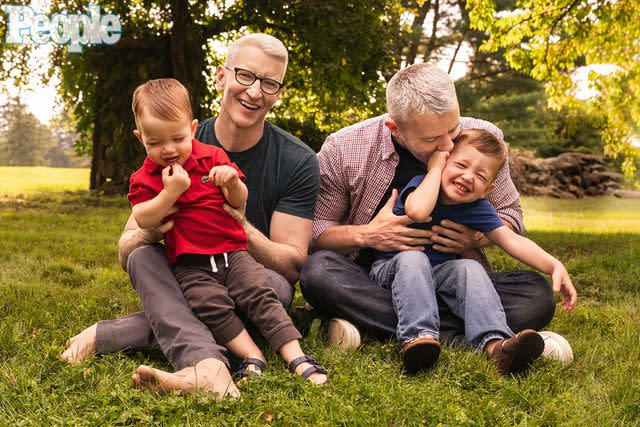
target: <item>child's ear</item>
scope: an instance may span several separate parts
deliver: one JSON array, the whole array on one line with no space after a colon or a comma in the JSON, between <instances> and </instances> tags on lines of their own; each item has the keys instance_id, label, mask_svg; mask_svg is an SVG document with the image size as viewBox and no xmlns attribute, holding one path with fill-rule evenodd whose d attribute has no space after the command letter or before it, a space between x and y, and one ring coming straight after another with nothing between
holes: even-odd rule
<instances>
[{"instance_id":1,"label":"child's ear","mask_svg":"<svg viewBox=\"0 0 640 427\"><path fill-rule=\"evenodd\" d=\"M491 183L485 190L482 195L483 198L487 196L487 194L495 188L495 184L493 183Z\"/></svg>"},{"instance_id":2,"label":"child's ear","mask_svg":"<svg viewBox=\"0 0 640 427\"><path fill-rule=\"evenodd\" d=\"M191 134L193 138L196 130L198 125L198 121L197 119L193 119L191 123Z\"/></svg>"},{"instance_id":3,"label":"child's ear","mask_svg":"<svg viewBox=\"0 0 640 427\"><path fill-rule=\"evenodd\" d=\"M144 145L141 135L141 134L136 128L133 132L134 134L140 142Z\"/></svg>"}]
</instances>

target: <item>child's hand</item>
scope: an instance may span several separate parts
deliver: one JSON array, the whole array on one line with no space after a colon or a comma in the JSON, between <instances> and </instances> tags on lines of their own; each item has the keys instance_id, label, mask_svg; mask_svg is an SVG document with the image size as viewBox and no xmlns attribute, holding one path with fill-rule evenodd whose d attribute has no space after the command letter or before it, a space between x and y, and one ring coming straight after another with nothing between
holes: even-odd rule
<instances>
[{"instance_id":1,"label":"child's hand","mask_svg":"<svg viewBox=\"0 0 640 427\"><path fill-rule=\"evenodd\" d=\"M170 195L176 199L190 187L190 179L188 173L178 164L165 167L162 171L162 181L164 186L164 190ZM172 169L172 174L169 173Z\"/></svg>"},{"instance_id":2,"label":"child's hand","mask_svg":"<svg viewBox=\"0 0 640 427\"><path fill-rule=\"evenodd\" d=\"M237 183L238 179L238 174L237 170L230 166L226 165L222 165L211 168L208 178L208 182L212 182L220 187L227 187Z\"/></svg>"},{"instance_id":3,"label":"child's hand","mask_svg":"<svg viewBox=\"0 0 640 427\"><path fill-rule=\"evenodd\" d=\"M437 169L441 171L444 169L445 165L450 153L445 151L436 151L432 153L427 166L429 171Z\"/></svg>"},{"instance_id":4,"label":"child's hand","mask_svg":"<svg viewBox=\"0 0 640 427\"><path fill-rule=\"evenodd\" d=\"M566 269L561 263L553 269L552 273L553 291L562 293L562 300L561 304L565 311L570 311L575 307L577 300L577 293Z\"/></svg>"}]
</instances>

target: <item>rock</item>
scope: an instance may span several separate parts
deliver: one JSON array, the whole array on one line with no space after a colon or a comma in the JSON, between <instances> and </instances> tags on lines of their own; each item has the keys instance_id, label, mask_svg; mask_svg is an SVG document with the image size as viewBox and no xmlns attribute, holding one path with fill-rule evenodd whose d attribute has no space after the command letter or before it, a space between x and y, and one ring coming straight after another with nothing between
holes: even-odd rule
<instances>
[{"instance_id":1,"label":"rock","mask_svg":"<svg viewBox=\"0 0 640 427\"><path fill-rule=\"evenodd\" d=\"M570 153L564 153L554 158L549 158L545 160L545 164L552 169L561 170L565 174L578 174L580 171L581 161Z\"/></svg>"},{"instance_id":2,"label":"rock","mask_svg":"<svg viewBox=\"0 0 640 427\"><path fill-rule=\"evenodd\" d=\"M523 195L532 195L545 197L578 198L615 193L621 186L623 179L621 174L607 170L604 158L600 156L578 153L564 153L556 157L544 160L535 158L532 152L521 150L511 150L510 155L510 167L513 180L519 192Z\"/></svg>"},{"instance_id":3,"label":"rock","mask_svg":"<svg viewBox=\"0 0 640 427\"><path fill-rule=\"evenodd\" d=\"M572 184L569 184L566 188L567 191L573 194L578 198L581 198L585 196L585 195L584 191L580 188Z\"/></svg>"},{"instance_id":4,"label":"rock","mask_svg":"<svg viewBox=\"0 0 640 427\"><path fill-rule=\"evenodd\" d=\"M640 199L640 191L624 190L614 190L613 192L614 196L619 198L636 199Z\"/></svg>"},{"instance_id":5,"label":"rock","mask_svg":"<svg viewBox=\"0 0 640 427\"><path fill-rule=\"evenodd\" d=\"M586 195L592 196L596 196L601 194L602 192L595 186L588 186L585 191Z\"/></svg>"}]
</instances>

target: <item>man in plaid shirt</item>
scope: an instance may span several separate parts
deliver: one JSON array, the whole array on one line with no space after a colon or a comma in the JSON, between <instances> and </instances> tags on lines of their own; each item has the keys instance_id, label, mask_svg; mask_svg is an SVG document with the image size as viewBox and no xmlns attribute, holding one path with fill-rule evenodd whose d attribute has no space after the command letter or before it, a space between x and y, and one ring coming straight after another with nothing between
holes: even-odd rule
<instances>
[{"instance_id":1,"label":"man in plaid shirt","mask_svg":"<svg viewBox=\"0 0 640 427\"><path fill-rule=\"evenodd\" d=\"M478 261L488 272L504 307L509 327L515 332L525 329L539 329L551 322L556 304L550 284L540 274L530 271L493 272L482 250L489 242L483 234L448 220L428 231L409 228L411 221L407 216L393 216L392 208L400 190L416 175L424 174L429 157L436 151L452 151L454 140L461 129L486 129L503 140L502 131L487 121L460 117L454 85L450 78L436 67L426 64L416 64L399 71L389 83L387 90L387 114L350 126L329 136L318 155L321 177L321 185L313 228L313 248L315 252L308 260L301 273L301 289L306 300L322 315L333 318L329 323L329 342L342 348L357 347L361 341L358 328L374 336L386 338L395 334L397 321L392 301L392 290L377 286L368 276L374 251L422 250L430 243L435 249ZM525 232L518 193L510 177L508 162L494 179L495 188L486 196L506 225L521 235ZM464 323L441 303L440 314L440 336L450 339L464 340ZM474 274L464 267L471 263L460 263L460 267L447 278L473 287Z\"/></svg>"}]
</instances>

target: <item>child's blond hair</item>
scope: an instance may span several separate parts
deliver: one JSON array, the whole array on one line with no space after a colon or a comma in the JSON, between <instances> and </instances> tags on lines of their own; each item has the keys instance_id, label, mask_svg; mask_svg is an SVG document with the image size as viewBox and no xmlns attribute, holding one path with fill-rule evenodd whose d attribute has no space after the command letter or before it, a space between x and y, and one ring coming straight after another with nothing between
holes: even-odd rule
<instances>
[{"instance_id":1,"label":"child's blond hair","mask_svg":"<svg viewBox=\"0 0 640 427\"><path fill-rule=\"evenodd\" d=\"M150 80L136 88L133 95L132 108L137 126L140 127L139 123L139 119L144 111L154 117L165 120L172 121L178 121L186 116L190 122L193 116L189 93L185 87L178 81L172 78L164 78L160 79Z\"/></svg>"}]
</instances>

